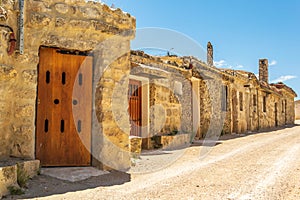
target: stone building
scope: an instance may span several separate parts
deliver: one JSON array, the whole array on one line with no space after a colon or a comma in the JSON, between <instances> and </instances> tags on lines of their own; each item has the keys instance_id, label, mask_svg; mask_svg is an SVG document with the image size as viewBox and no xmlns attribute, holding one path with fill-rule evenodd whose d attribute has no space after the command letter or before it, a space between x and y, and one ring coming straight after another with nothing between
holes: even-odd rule
<instances>
[{"instance_id":1,"label":"stone building","mask_svg":"<svg viewBox=\"0 0 300 200\"><path fill-rule=\"evenodd\" d=\"M209 65L192 57L181 57L173 56L157 57L148 55L140 51L133 51L131 55L132 69L130 78L134 80L140 80L142 85L141 90L145 92L142 97L140 113L142 124L139 135L135 135L143 138L143 142L142 149L154 148L158 144L163 146L170 147L185 145L193 139L207 138L216 139L222 134L238 134L247 133L270 128L294 123L295 118L294 107L294 99L297 95L294 91L283 83L271 84L268 83L268 59L259 59L259 80L253 73L239 70L225 69L220 69ZM208 62L211 62L212 52L212 45L208 42Z\"/></svg>"},{"instance_id":2,"label":"stone building","mask_svg":"<svg viewBox=\"0 0 300 200\"><path fill-rule=\"evenodd\" d=\"M65 1L59 0L1 0L0 5L0 159L1 164L13 158L33 160L38 158L43 166L95 166L102 169L126 170L130 168L130 158L132 153L140 153L141 149L162 148L171 149L188 146L192 140L202 138L217 139L220 134L244 133L294 123L294 102L295 92L282 83L268 84L268 63L266 59L259 60L260 75L258 80L253 73L226 69L218 69L213 66L213 46L208 42L207 64L190 56L180 57L175 56L155 57L139 51L130 51L130 42L135 36L136 19L118 9L112 9L104 4L82 0ZM6 186L15 184L17 177L1 186L3 171L0 165L0 196L8 190ZM11 167L16 174L17 166Z\"/></svg>"},{"instance_id":3,"label":"stone building","mask_svg":"<svg viewBox=\"0 0 300 200\"><path fill-rule=\"evenodd\" d=\"M132 136L137 136L143 138L142 147L146 149L150 149L156 147L171 147L180 143L189 144L190 139L188 134L184 135L180 133L192 133L193 129L192 106L192 97L190 79L192 76L192 71L181 68L176 64L176 61L172 61L172 57L155 57L148 55L141 51L132 51L131 56L132 67L130 75L130 80L139 82L142 93L141 94L141 100L138 105L141 109L135 111L134 109L129 108L129 112L131 119L134 118L141 120L138 122L132 123L132 128L136 123L141 124L135 133L130 132Z\"/></svg>"},{"instance_id":4,"label":"stone building","mask_svg":"<svg viewBox=\"0 0 300 200\"><path fill-rule=\"evenodd\" d=\"M103 4L81 0L68 1L54 0L35 0L17 1L1 0L0 31L0 131L0 159L4 160L13 157L25 159L39 159L42 166L97 166L102 168L106 166L117 169L128 169L130 165L129 142L130 123L127 112L127 107L121 106L127 103L128 76L130 72L130 40L134 38L135 30L135 18L119 9L112 9ZM112 100L115 108L118 112L113 112Z\"/></svg>"},{"instance_id":5,"label":"stone building","mask_svg":"<svg viewBox=\"0 0 300 200\"><path fill-rule=\"evenodd\" d=\"M299 120L300 118L300 100L296 100L298 101L295 101L295 116L296 120Z\"/></svg>"},{"instance_id":6,"label":"stone building","mask_svg":"<svg viewBox=\"0 0 300 200\"><path fill-rule=\"evenodd\" d=\"M188 144L195 138L217 138L221 134L242 133L294 123L294 91L282 83L268 84L268 64L266 58L259 61L260 75L258 80L253 73L226 69L218 69L213 66L213 46L208 43L208 64L193 57L180 57L174 56L156 57L137 51L130 51L130 41L135 35L135 19L119 9L112 9L103 4L81 0L68 1L54 0L36 0L16 1L2 0L0 18L0 92L0 159L5 160L11 157L26 159L39 159L42 166L95 166L106 169L112 168L124 171L130 167L130 152L140 141L145 149L160 147L174 148Z\"/></svg>"}]
</instances>

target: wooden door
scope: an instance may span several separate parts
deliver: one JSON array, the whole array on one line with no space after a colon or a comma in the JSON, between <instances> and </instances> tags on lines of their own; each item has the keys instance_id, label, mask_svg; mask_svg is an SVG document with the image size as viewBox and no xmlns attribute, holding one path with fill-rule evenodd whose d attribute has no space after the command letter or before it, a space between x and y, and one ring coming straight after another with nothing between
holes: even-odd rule
<instances>
[{"instance_id":1,"label":"wooden door","mask_svg":"<svg viewBox=\"0 0 300 200\"><path fill-rule=\"evenodd\" d=\"M90 153L91 147L91 126L92 94L92 57L66 54L60 53L59 50L50 48L40 48L40 56L38 86L37 119L36 142L36 156L41 162L41 166L87 166L91 165L91 157Z\"/></svg>"},{"instance_id":2,"label":"wooden door","mask_svg":"<svg viewBox=\"0 0 300 200\"><path fill-rule=\"evenodd\" d=\"M133 136L141 136L142 116L142 92L141 81L131 80L129 82L129 89L128 93L129 99L129 111L131 127L130 135Z\"/></svg>"},{"instance_id":3,"label":"wooden door","mask_svg":"<svg viewBox=\"0 0 300 200\"><path fill-rule=\"evenodd\" d=\"M232 127L233 125L232 130L232 132L237 134L239 133L238 126L238 106L239 104L238 103L237 92L234 88L232 91Z\"/></svg>"},{"instance_id":4,"label":"wooden door","mask_svg":"<svg viewBox=\"0 0 300 200\"><path fill-rule=\"evenodd\" d=\"M278 124L278 103L275 103L275 114L274 112L275 118L275 125L277 128Z\"/></svg>"}]
</instances>

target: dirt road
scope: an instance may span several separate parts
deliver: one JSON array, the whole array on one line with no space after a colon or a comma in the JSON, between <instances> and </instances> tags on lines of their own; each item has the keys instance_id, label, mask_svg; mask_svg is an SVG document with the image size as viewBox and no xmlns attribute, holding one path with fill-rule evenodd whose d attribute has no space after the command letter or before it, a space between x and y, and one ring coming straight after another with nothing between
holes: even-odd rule
<instances>
[{"instance_id":1,"label":"dirt road","mask_svg":"<svg viewBox=\"0 0 300 200\"><path fill-rule=\"evenodd\" d=\"M43 196L38 199L210 199L238 199L242 200L263 199L288 199L295 200L300 199L300 125L270 132L261 133L219 141L219 144L211 148L203 146L194 146L185 150L184 155L171 165L153 173L143 174L132 174L112 173L110 177L100 177L82 182L73 184L62 182L42 176L32 181L29 185L29 190L25 196L13 197L16 198L25 198ZM204 156L200 157L200 153L208 149L211 151ZM117 179L122 180L118 182Z\"/></svg>"}]
</instances>

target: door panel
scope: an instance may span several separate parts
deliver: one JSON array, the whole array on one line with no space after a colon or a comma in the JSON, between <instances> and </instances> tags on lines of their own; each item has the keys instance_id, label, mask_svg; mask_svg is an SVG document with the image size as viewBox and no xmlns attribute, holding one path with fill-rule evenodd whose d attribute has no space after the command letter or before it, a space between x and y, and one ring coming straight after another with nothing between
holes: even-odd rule
<instances>
[{"instance_id":1,"label":"door panel","mask_svg":"<svg viewBox=\"0 0 300 200\"><path fill-rule=\"evenodd\" d=\"M90 153L91 145L91 126L92 80L92 57L63 54L59 53L57 49L45 48L40 48L40 55L38 89L37 121L36 144L36 156L41 162L42 166L89 166L91 163L91 157ZM81 74L81 85L78 84L78 74ZM79 125L80 132L77 131Z\"/></svg>"},{"instance_id":2,"label":"door panel","mask_svg":"<svg viewBox=\"0 0 300 200\"><path fill-rule=\"evenodd\" d=\"M142 86L140 81L133 80L129 80L129 89L128 93L129 99L129 111L131 127L130 135L133 136L141 136L142 116L142 89L141 85Z\"/></svg>"},{"instance_id":3,"label":"door panel","mask_svg":"<svg viewBox=\"0 0 300 200\"><path fill-rule=\"evenodd\" d=\"M275 114L274 112L275 118L275 125L277 128L278 124L278 105L279 104L275 103Z\"/></svg>"}]
</instances>

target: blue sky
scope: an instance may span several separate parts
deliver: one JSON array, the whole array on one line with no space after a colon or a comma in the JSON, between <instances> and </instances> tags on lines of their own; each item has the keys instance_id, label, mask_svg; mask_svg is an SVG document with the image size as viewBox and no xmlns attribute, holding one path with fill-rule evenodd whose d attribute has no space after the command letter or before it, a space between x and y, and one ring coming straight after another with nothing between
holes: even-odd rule
<instances>
[{"instance_id":1,"label":"blue sky","mask_svg":"<svg viewBox=\"0 0 300 200\"><path fill-rule=\"evenodd\" d=\"M125 11L136 17L137 21L137 28L154 27L164 28L174 30L184 34L196 41L202 46L206 48L207 41L211 41L214 47L214 59L217 66L229 67L258 73L258 60L261 58L267 58L271 64L269 68L269 77L270 81L282 81L286 84L291 87L300 95L300 86L299 82L300 76L300 1L298 0L250 0L189 0L185 1L167 0L101 0L108 5L112 5Z\"/></svg>"}]
</instances>

